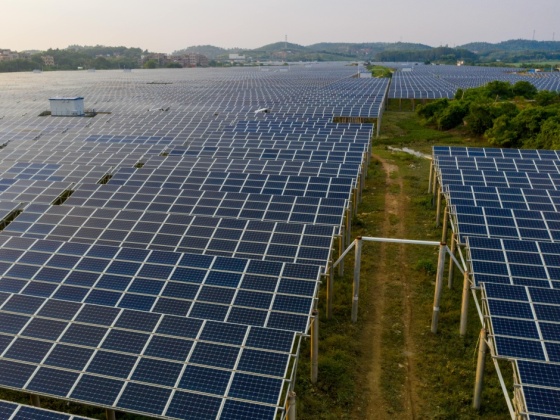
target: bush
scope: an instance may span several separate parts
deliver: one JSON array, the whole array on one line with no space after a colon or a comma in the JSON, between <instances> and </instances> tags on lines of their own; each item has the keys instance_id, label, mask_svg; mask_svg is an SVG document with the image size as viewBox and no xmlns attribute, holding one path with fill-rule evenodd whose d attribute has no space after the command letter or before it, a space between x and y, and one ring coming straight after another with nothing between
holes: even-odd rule
<instances>
[{"instance_id":1,"label":"bush","mask_svg":"<svg viewBox=\"0 0 560 420\"><path fill-rule=\"evenodd\" d=\"M556 92L552 91L539 91L535 96L535 100L538 106L546 106L551 105L556 103L560 103L560 94Z\"/></svg>"},{"instance_id":2,"label":"bush","mask_svg":"<svg viewBox=\"0 0 560 420\"><path fill-rule=\"evenodd\" d=\"M493 126L485 134L489 142L493 145L500 147L513 147L518 146L519 136L512 122L511 118L506 115L502 115L494 120Z\"/></svg>"},{"instance_id":3,"label":"bush","mask_svg":"<svg viewBox=\"0 0 560 420\"><path fill-rule=\"evenodd\" d=\"M518 81L513 85L512 90L514 95L523 97L527 99L532 99L536 96L538 91L536 87L530 83L526 81Z\"/></svg>"},{"instance_id":4,"label":"bush","mask_svg":"<svg viewBox=\"0 0 560 420\"><path fill-rule=\"evenodd\" d=\"M518 109L514 104L507 102L501 103L479 102L472 102L469 107L469 112L465 119L469 132L477 136L481 136L488 130L493 127L494 121L496 118L502 115L507 115L512 118L518 113Z\"/></svg>"},{"instance_id":5,"label":"bush","mask_svg":"<svg viewBox=\"0 0 560 420\"><path fill-rule=\"evenodd\" d=\"M535 137L535 138L528 141L525 146L532 148L541 149L560 149L560 117L556 116L548 119L542 124L540 131Z\"/></svg>"},{"instance_id":6,"label":"bush","mask_svg":"<svg viewBox=\"0 0 560 420\"><path fill-rule=\"evenodd\" d=\"M435 117L442 111L449 106L449 100L444 98L445 99L439 99L430 103L423 105L419 105L416 111L417 115L423 118L429 122L433 122Z\"/></svg>"},{"instance_id":7,"label":"bush","mask_svg":"<svg viewBox=\"0 0 560 420\"><path fill-rule=\"evenodd\" d=\"M468 104L461 101L454 101L447 107L441 112L437 118L437 124L439 129L444 130L448 130L456 127L463 123L463 118L467 115L468 111Z\"/></svg>"},{"instance_id":8,"label":"bush","mask_svg":"<svg viewBox=\"0 0 560 420\"><path fill-rule=\"evenodd\" d=\"M513 88L510 82L497 81L490 82L483 88L486 92L489 97L494 98L506 99L510 99L514 97Z\"/></svg>"}]
</instances>

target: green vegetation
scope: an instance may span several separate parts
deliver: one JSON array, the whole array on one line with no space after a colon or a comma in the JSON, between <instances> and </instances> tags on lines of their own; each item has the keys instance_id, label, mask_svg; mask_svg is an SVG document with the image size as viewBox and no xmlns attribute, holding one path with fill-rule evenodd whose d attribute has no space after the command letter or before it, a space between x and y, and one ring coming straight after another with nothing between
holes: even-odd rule
<instances>
[{"instance_id":1,"label":"green vegetation","mask_svg":"<svg viewBox=\"0 0 560 420\"><path fill-rule=\"evenodd\" d=\"M113 47L97 46L84 46L72 45L65 49L52 49L42 52L35 52L30 55L28 59L20 59L0 62L0 72L6 72L29 71L36 69L51 70L75 70L79 67L86 68L107 69L130 68L138 68L140 59L143 53L140 48ZM51 68L43 64L42 56L51 56L54 58L55 66Z\"/></svg>"},{"instance_id":2,"label":"green vegetation","mask_svg":"<svg viewBox=\"0 0 560 420\"><path fill-rule=\"evenodd\" d=\"M468 63L474 63L477 58L476 54L465 49L460 49L445 47L437 47L429 50L413 51L393 51L389 50L378 53L375 57L375 61L390 62L404 62L408 61L421 62L436 62L444 64L456 64L459 59Z\"/></svg>"},{"instance_id":3,"label":"green vegetation","mask_svg":"<svg viewBox=\"0 0 560 420\"><path fill-rule=\"evenodd\" d=\"M366 68L371 72L373 77L378 78L391 78L393 74L393 70L387 67L376 65L371 65Z\"/></svg>"},{"instance_id":4,"label":"green vegetation","mask_svg":"<svg viewBox=\"0 0 560 420\"><path fill-rule=\"evenodd\" d=\"M436 127L440 130L448 130L461 127L468 133L474 136L486 138L490 144L501 147L520 147L556 149L560 148L560 93L545 91L538 92L533 85L525 81L520 81L512 85L508 82L494 81L482 87L464 90L458 90L454 100L441 99L417 107L416 113L427 125Z\"/></svg>"},{"instance_id":5,"label":"green vegetation","mask_svg":"<svg viewBox=\"0 0 560 420\"><path fill-rule=\"evenodd\" d=\"M461 293L461 277L455 272L456 284L452 290L445 287L438 335L430 333L437 248L405 245L400 252L397 245L364 243L361 275L359 320L357 324L350 323L353 260L352 253L347 257L344 277L335 279L333 319L325 320L325 296L321 294L319 302L321 312L318 384L312 385L309 379L309 343L302 349L296 387L298 398L298 417L305 419L412 418L406 389L414 389L414 418L494 419L507 417L507 408L491 360L487 365L482 410L478 413L471 408L471 401L475 370L477 337L480 326L474 305L470 307L469 331L465 339L458 335ZM372 159L358 214L354 219L352 235L402 237L438 241L441 237L441 229L435 227L431 195L427 193L429 161L405 153L389 151L384 145L399 146L406 145L428 154L433 144L487 145L478 140L472 140L456 132L443 132L423 125L413 112L389 112L384 113L383 137L374 144L373 153L395 169L389 173L385 172L380 160ZM375 363L380 365L379 392L376 398L372 397L371 369ZM373 327L382 330L376 337L380 340L381 354L374 352L371 333ZM389 213L391 202L402 200L404 211L395 214ZM511 377L511 370L503 365L506 381Z\"/></svg>"}]
</instances>

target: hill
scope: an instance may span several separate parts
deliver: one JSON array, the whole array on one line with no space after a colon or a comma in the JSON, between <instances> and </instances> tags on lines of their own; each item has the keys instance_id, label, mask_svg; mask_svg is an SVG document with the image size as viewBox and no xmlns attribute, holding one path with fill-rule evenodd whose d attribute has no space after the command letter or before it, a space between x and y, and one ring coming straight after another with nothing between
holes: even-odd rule
<instances>
[{"instance_id":1,"label":"hill","mask_svg":"<svg viewBox=\"0 0 560 420\"><path fill-rule=\"evenodd\" d=\"M483 42L478 42L466 44L458 47L464 49L477 53L487 53L493 51L505 51L509 52L518 51L529 51L552 52L556 52L560 51L560 41L539 41L519 39L515 40L509 40L494 44Z\"/></svg>"},{"instance_id":2,"label":"hill","mask_svg":"<svg viewBox=\"0 0 560 420\"><path fill-rule=\"evenodd\" d=\"M196 53L204 55L210 59L215 59L226 56L230 53L236 52L236 49L228 50L223 48L210 45L202 45L198 46L192 46L179 50L173 52L172 55L180 55L190 53Z\"/></svg>"}]
</instances>

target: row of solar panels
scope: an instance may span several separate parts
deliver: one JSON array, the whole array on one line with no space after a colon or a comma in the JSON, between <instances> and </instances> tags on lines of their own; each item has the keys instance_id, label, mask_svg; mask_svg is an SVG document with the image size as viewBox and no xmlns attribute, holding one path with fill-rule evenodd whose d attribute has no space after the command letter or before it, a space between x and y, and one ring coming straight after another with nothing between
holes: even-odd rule
<instances>
[{"instance_id":1,"label":"row of solar panels","mask_svg":"<svg viewBox=\"0 0 560 420\"><path fill-rule=\"evenodd\" d=\"M446 197L459 243L466 246L474 286L481 291L484 315L490 332L489 339L496 357L512 361L515 368L516 404L519 414L530 419L560 417L560 269L560 213L556 207L558 198L555 184L560 172L553 169L557 154L553 151L534 151L498 149L472 149L445 147L437 147L433 150L436 172ZM499 171L506 164L508 171Z\"/></svg>"},{"instance_id":2,"label":"row of solar panels","mask_svg":"<svg viewBox=\"0 0 560 420\"><path fill-rule=\"evenodd\" d=\"M490 70L486 68L469 66L430 66L416 65L405 66L401 65L393 75L389 92L389 98L428 99L453 98L458 89L475 88L497 80L514 84L520 81L525 81L530 83L540 90L560 91L560 73L541 73L534 75L517 73L514 68L497 68Z\"/></svg>"},{"instance_id":3,"label":"row of solar panels","mask_svg":"<svg viewBox=\"0 0 560 420\"><path fill-rule=\"evenodd\" d=\"M43 75L56 80L56 94L77 90L100 111L112 112L89 119L43 118L39 103L52 86L27 80L5 86L7 97L19 98L20 116L0 104L0 141L9 143L0 152L0 244L0 386L117 410L164 418L284 418L287 392L292 387L302 333L308 332L320 282L330 262L334 238L347 232L367 161L372 127L361 124L332 124L333 117L347 115L375 117L380 114L387 82L349 79L354 70L338 64L320 65L312 72L300 69L279 73L240 70L182 73L167 71L122 73L100 72L57 78L55 73ZM171 86L151 83L155 74ZM266 106L271 111L265 115L253 112Z\"/></svg>"}]
</instances>

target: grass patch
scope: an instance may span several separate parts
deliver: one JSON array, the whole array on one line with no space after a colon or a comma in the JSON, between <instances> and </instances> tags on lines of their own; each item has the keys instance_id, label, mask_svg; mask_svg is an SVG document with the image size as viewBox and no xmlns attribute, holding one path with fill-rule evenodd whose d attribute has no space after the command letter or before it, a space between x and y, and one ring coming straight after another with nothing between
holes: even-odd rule
<instances>
[{"instance_id":1,"label":"grass patch","mask_svg":"<svg viewBox=\"0 0 560 420\"><path fill-rule=\"evenodd\" d=\"M406 245L403 259L393 259L387 266L390 281L383 296L385 307L381 321L383 328L382 340L383 352L381 384L383 415L369 418L367 410L371 402L367 379L368 368L373 362L371 354L363 344L368 338L362 333L366 324L373 321L374 307L366 297L376 292L375 272L378 265L380 244L364 243L358 324L350 323L353 253L347 257L345 275L335 281L333 316L331 320L321 319L319 379L317 386L309 382L309 347L303 348L296 387L298 398L298 417L305 419L397 418L404 413L406 401L403 391L407 375L406 358L404 354L405 328L403 313L408 298L413 311L409 327L409 351L413 353L417 398L414 417L442 419L488 419L508 417L507 407L491 360L487 361L482 410L477 412L471 408L476 362L476 347L480 323L471 298L468 335L463 339L458 334L460 311L462 279L459 272L455 273L456 283L453 289L444 288L438 335L430 332L435 276L438 254L437 247ZM407 146L429 154L433 144L457 144L483 147L483 141L463 137L460 131L442 132L420 125L414 113L386 112L383 120L382 139L374 139L373 152L398 168L393 175L402 179L402 188L408 202L406 216L390 215L389 222L394 226L403 218L407 238L440 241L441 229L435 227L435 210L427 190L429 161L404 153L392 152L384 146ZM363 193L363 201L354 220L352 236L380 236L384 215L385 193L398 194L400 189L386 186L384 173L379 162L372 160ZM503 374L511 390L511 367L505 363ZM320 295L319 306L324 316L324 296Z\"/></svg>"}]
</instances>

